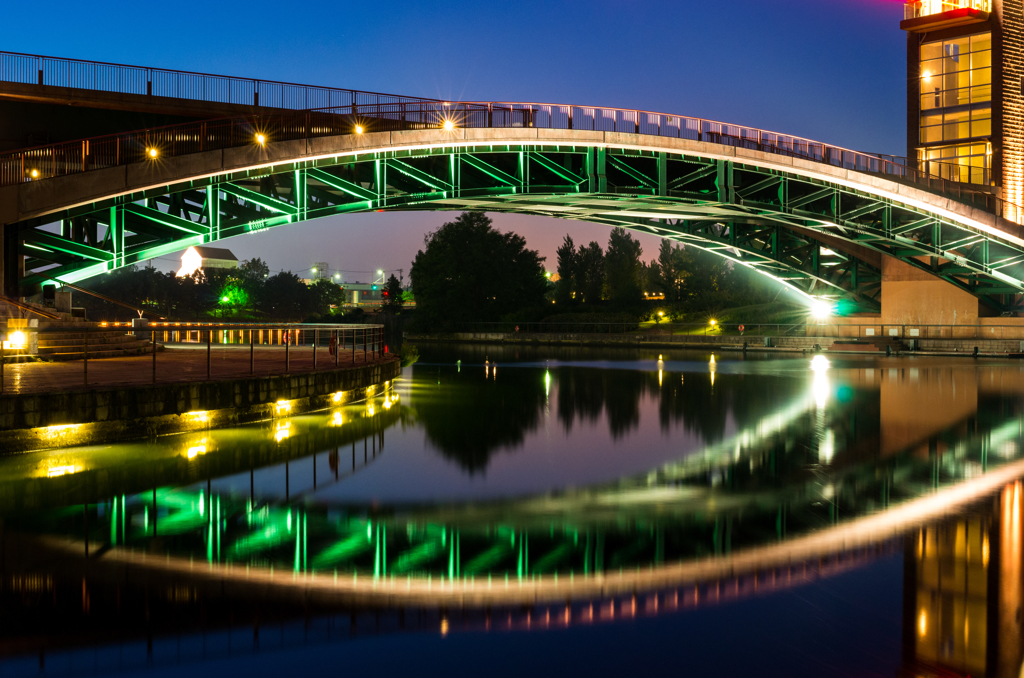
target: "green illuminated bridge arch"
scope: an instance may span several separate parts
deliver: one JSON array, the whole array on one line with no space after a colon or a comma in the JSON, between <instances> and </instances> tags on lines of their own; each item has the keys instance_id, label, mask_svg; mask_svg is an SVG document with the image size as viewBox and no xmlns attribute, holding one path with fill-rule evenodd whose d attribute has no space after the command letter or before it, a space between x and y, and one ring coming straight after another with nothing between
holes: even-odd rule
<instances>
[{"instance_id":1,"label":"green illuminated bridge arch","mask_svg":"<svg viewBox=\"0 0 1024 678\"><path fill-rule=\"evenodd\" d=\"M892 159L853 152L802 139L689 118L620 110L511 104L397 104L388 109L305 112L281 118L244 118L194 123L0 155L0 219L4 224L4 288L25 294L42 284L69 283L195 245L321 217L356 212L407 210L479 210L543 215L619 226L702 247L778 279L804 295L849 299L862 311L880 307L881 254L888 255L925 270L1003 310L1014 308L1024 290L1024 242L1014 209L982 191L926 176Z\"/></svg>"}]
</instances>

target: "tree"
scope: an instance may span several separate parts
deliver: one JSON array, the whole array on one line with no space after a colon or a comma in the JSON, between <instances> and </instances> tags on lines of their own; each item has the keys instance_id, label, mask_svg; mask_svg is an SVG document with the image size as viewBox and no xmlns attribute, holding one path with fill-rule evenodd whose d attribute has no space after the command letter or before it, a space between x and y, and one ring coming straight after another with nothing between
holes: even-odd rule
<instances>
[{"instance_id":1,"label":"tree","mask_svg":"<svg viewBox=\"0 0 1024 678\"><path fill-rule=\"evenodd\" d=\"M448 222L424 237L425 249L418 252L412 266L411 277L417 301L417 316L424 327L432 329L448 329L461 322L497 320L506 314L542 304L547 287L542 258L537 251L526 249L525 239L513 233L502 233L493 228L491 219L481 212L463 212L453 222Z\"/></svg>"},{"instance_id":2,"label":"tree","mask_svg":"<svg viewBox=\"0 0 1024 678\"><path fill-rule=\"evenodd\" d=\"M599 302L602 298L605 279L605 260L604 253L599 243L593 241L586 247L581 246L577 258L577 292L582 295L584 301L589 304Z\"/></svg>"},{"instance_id":3,"label":"tree","mask_svg":"<svg viewBox=\"0 0 1024 678\"><path fill-rule=\"evenodd\" d=\"M282 272L268 278L265 283L259 303L260 310L275 318L282 319L301 319L313 309L312 294L309 288L294 274L290 272Z\"/></svg>"},{"instance_id":4,"label":"tree","mask_svg":"<svg viewBox=\"0 0 1024 678\"><path fill-rule=\"evenodd\" d=\"M261 292L262 293L264 285L269 276L269 266L259 258L243 261L239 266L237 270L237 278L241 287L245 292L250 303L258 303Z\"/></svg>"},{"instance_id":5,"label":"tree","mask_svg":"<svg viewBox=\"0 0 1024 678\"><path fill-rule=\"evenodd\" d=\"M319 279L309 286L310 302L310 312L322 315L328 315L333 307L341 306L344 302L344 292L340 286L328 279Z\"/></svg>"},{"instance_id":6,"label":"tree","mask_svg":"<svg viewBox=\"0 0 1024 678\"><path fill-rule=\"evenodd\" d=\"M559 279L556 283L555 299L560 304L567 304L571 303L577 290L577 283L576 278L577 274L578 254L571 236L566 235L562 245L556 250L557 258L557 271Z\"/></svg>"},{"instance_id":7,"label":"tree","mask_svg":"<svg viewBox=\"0 0 1024 678\"><path fill-rule=\"evenodd\" d=\"M624 228L614 228L611 232L605 258L605 275L609 299L618 305L631 307L637 305L642 299L641 278L642 268L640 258L642 254L642 246Z\"/></svg>"},{"instance_id":8,"label":"tree","mask_svg":"<svg viewBox=\"0 0 1024 678\"><path fill-rule=\"evenodd\" d=\"M682 248L668 240L662 240L659 250L658 262L659 274L659 284L666 297L666 301L671 302L679 301L682 297L682 288L688 273L683 267L684 256Z\"/></svg>"},{"instance_id":9,"label":"tree","mask_svg":"<svg viewBox=\"0 0 1024 678\"><path fill-rule=\"evenodd\" d=\"M381 310L386 313L396 314L401 312L403 304L403 290L400 282L393 273L389 278L383 291L383 300Z\"/></svg>"},{"instance_id":10,"label":"tree","mask_svg":"<svg viewBox=\"0 0 1024 678\"><path fill-rule=\"evenodd\" d=\"M691 246L684 249L680 267L686 272L682 288L683 296L688 306L695 310L712 312L728 306L734 301L735 278L732 267L726 258Z\"/></svg>"}]
</instances>

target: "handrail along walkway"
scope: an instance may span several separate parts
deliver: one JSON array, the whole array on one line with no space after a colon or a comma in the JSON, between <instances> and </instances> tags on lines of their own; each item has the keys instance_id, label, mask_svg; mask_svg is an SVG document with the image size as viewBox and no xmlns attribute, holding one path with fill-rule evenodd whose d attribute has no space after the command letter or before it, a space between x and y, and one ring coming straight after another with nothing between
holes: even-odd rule
<instances>
[{"instance_id":1,"label":"handrail along walkway","mask_svg":"<svg viewBox=\"0 0 1024 678\"><path fill-rule=\"evenodd\" d=\"M915 162L899 156L865 153L796 136L700 118L633 109L522 102L448 102L394 98L394 102L361 103L355 99L345 105L263 115L244 115L133 131L40 146L0 154L0 187L142 162L153 159L257 144L368 132L421 129L489 128L496 129L530 128L619 132L692 140L777 154L885 177L945 195L1017 222L1024 220L1024 209L995 195L989 187L952 180L942 175L956 176L956 166L936 167L940 174L931 173L933 163L917 168Z\"/></svg>"}]
</instances>

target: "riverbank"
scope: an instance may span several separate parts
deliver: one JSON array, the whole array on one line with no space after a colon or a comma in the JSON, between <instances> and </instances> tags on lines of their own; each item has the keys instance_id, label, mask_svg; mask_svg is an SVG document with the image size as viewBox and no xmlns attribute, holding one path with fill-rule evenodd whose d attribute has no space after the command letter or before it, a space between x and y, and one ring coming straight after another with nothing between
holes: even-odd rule
<instances>
[{"instance_id":1,"label":"riverbank","mask_svg":"<svg viewBox=\"0 0 1024 678\"><path fill-rule=\"evenodd\" d=\"M468 332L444 334L406 334L404 339L414 342L447 343L470 343L547 346L639 347L737 351L792 352L824 351L840 353L885 353L884 348L871 349L866 344L863 350L849 350L850 339L825 336L785 336L743 335L682 335L643 333L502 333ZM915 339L915 350L893 348L897 352L928 355L971 356L976 346L979 355L1004 357L1022 352L1020 340L961 339Z\"/></svg>"},{"instance_id":2,"label":"riverbank","mask_svg":"<svg viewBox=\"0 0 1024 678\"><path fill-rule=\"evenodd\" d=\"M277 374L142 385L122 385L84 390L57 389L40 393L0 395L0 449L7 453L152 437L267 420L275 417L298 414L361 400L389 387L402 370L398 357L367 364L318 370L314 372ZM148 356L135 359L148 362ZM197 350L196 358L204 358Z\"/></svg>"}]
</instances>

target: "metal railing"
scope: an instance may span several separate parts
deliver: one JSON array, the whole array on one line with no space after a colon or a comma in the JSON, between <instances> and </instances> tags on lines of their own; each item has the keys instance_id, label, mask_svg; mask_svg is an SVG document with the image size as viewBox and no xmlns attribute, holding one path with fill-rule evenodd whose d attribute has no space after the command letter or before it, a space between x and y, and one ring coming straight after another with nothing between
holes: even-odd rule
<instances>
[{"instance_id":1,"label":"metal railing","mask_svg":"<svg viewBox=\"0 0 1024 678\"><path fill-rule=\"evenodd\" d=\"M632 334L649 341L662 341L669 337L674 341L682 341L694 337L813 337L867 341L880 339L907 340L969 340L1024 341L1024 324L892 324L876 322L851 323L817 322L799 323L696 323L648 322L638 323L541 321L537 322L485 322L463 323L456 328L459 332L513 335L522 334L557 334L566 335L589 334Z\"/></svg>"},{"instance_id":2,"label":"metal railing","mask_svg":"<svg viewBox=\"0 0 1024 678\"><path fill-rule=\"evenodd\" d=\"M698 118L639 110L552 104L499 102L403 102L367 105L355 103L339 107L269 115L247 115L140 130L42 146L0 154L0 186L142 162L158 162L161 158L219 149L259 145L264 143L368 132L413 129L506 128L529 128L618 132L682 139L761 151L882 176L956 198L1017 222L1024 216L1024 210L976 186L942 177L959 175L932 161L918 168L917 162L898 156L864 153L795 136Z\"/></svg>"},{"instance_id":3,"label":"metal railing","mask_svg":"<svg viewBox=\"0 0 1024 678\"><path fill-rule=\"evenodd\" d=\"M33 343L28 334L38 333L37 345L50 339L54 342L45 355L58 360L81 360L81 366L68 362L47 364L44 372L19 371L17 381L20 392L32 391L33 374L38 374L44 389L90 387L102 384L176 382L312 371L372 363L388 356L383 324L320 324L280 323L276 324L159 322L146 324L104 323L83 327L19 328L21 345L15 348L8 346L11 337L3 334L0 344L0 394L5 390L5 375L9 363L35 359L26 348ZM90 373L90 363L101 357L123 357L126 349L122 340L131 336L144 347L129 347L138 359ZM161 346L177 348L158 361ZM165 368L158 377L158 362ZM29 365L34 371L43 366Z\"/></svg>"},{"instance_id":4,"label":"metal railing","mask_svg":"<svg viewBox=\"0 0 1024 678\"><path fill-rule=\"evenodd\" d=\"M958 9L974 9L987 12L991 12L991 0L908 0L905 5L904 10L905 19L912 19Z\"/></svg>"},{"instance_id":5,"label":"metal railing","mask_svg":"<svg viewBox=\"0 0 1024 678\"><path fill-rule=\"evenodd\" d=\"M258 106L291 110L301 110L356 105L377 105L416 101L436 101L431 99L336 88L165 69L7 52L0 52L0 78L2 82L52 86L115 93L180 99L201 102Z\"/></svg>"}]
</instances>

